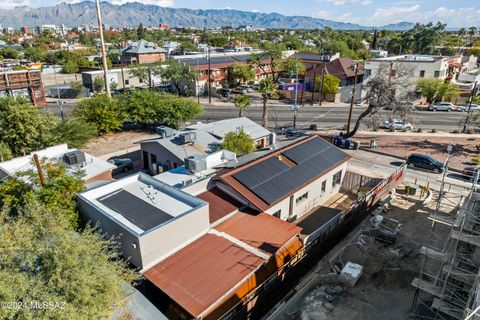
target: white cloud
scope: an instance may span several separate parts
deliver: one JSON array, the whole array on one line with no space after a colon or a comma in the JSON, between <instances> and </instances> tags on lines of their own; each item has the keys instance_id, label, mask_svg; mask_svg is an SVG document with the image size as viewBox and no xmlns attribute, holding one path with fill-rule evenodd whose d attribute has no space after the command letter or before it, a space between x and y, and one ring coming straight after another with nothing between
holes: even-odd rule
<instances>
[{"instance_id":1,"label":"white cloud","mask_svg":"<svg viewBox=\"0 0 480 320\"><path fill-rule=\"evenodd\" d=\"M130 2L139 2L144 4L157 5L163 7L171 7L174 5L174 1L172 0L113 0L112 3L117 5L121 5Z\"/></svg>"},{"instance_id":2,"label":"white cloud","mask_svg":"<svg viewBox=\"0 0 480 320\"><path fill-rule=\"evenodd\" d=\"M30 1L28 0L3 0L1 1L0 2L0 9L12 9L18 6L26 6L30 5Z\"/></svg>"},{"instance_id":3,"label":"white cloud","mask_svg":"<svg viewBox=\"0 0 480 320\"><path fill-rule=\"evenodd\" d=\"M314 17L319 18L331 18L332 14L330 12L326 11L319 11L314 14Z\"/></svg>"},{"instance_id":4,"label":"white cloud","mask_svg":"<svg viewBox=\"0 0 480 320\"><path fill-rule=\"evenodd\" d=\"M335 19L346 22L362 24L363 25L378 26L403 22L414 22L425 23L430 21L435 22L439 21L443 23L447 23L449 27L460 27L465 26L480 25L480 10L477 8L454 8L438 7L437 9L429 10L422 8L418 3L406 6L387 6L377 8L371 16L356 16L344 14Z\"/></svg>"}]
</instances>

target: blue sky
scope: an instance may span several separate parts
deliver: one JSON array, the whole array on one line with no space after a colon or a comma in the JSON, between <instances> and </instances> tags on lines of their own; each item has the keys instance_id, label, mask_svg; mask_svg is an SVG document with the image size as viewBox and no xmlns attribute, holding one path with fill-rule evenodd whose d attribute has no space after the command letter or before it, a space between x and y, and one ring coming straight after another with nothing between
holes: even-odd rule
<instances>
[{"instance_id":1,"label":"blue sky","mask_svg":"<svg viewBox=\"0 0 480 320\"><path fill-rule=\"evenodd\" d=\"M240 0L136 0L140 2L164 6L203 9L211 8L218 9L227 8L263 12L276 12L288 15L305 15L345 22L358 23L364 25L382 25L404 21L415 22L441 21L448 23L449 27L474 26L480 27L480 0L474 0L366 0ZM63 0L0 0L0 7L12 7L16 5L46 6L58 3ZM118 5L135 0L107 0ZM77 2L80 0L67 0L67 2Z\"/></svg>"}]
</instances>

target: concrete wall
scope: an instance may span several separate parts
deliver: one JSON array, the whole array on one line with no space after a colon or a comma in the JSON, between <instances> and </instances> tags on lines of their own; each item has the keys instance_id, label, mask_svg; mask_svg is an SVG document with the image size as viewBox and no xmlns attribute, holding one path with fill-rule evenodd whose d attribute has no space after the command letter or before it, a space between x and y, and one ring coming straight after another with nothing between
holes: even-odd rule
<instances>
[{"instance_id":1,"label":"concrete wall","mask_svg":"<svg viewBox=\"0 0 480 320\"><path fill-rule=\"evenodd\" d=\"M174 252L195 240L207 232L210 226L209 219L209 205L207 204L181 216L171 221L166 224L144 233L140 238L140 249L142 261L142 268L147 269L157 263L163 258L168 256Z\"/></svg>"},{"instance_id":2,"label":"concrete wall","mask_svg":"<svg viewBox=\"0 0 480 320\"><path fill-rule=\"evenodd\" d=\"M291 199L288 197L272 207L266 210L266 213L273 214L279 210L281 210L281 214L280 218L283 220L288 220L294 216L298 219L316 207L322 204L332 196L340 191L341 182L333 188L332 186L333 176L338 172L342 171L342 181L347 169L347 163L345 163L340 166L332 170L325 175L316 180L293 194L292 209L292 213L289 217L290 205ZM297 204L295 200L305 194L308 191L308 198L302 201ZM323 181L326 181L326 188L325 192L320 191Z\"/></svg>"},{"instance_id":3,"label":"concrete wall","mask_svg":"<svg viewBox=\"0 0 480 320\"><path fill-rule=\"evenodd\" d=\"M132 264L138 267L142 267L142 260L140 250L140 239L125 227L115 221L106 213L105 213L100 209L94 206L80 195L77 196L80 214L85 221L89 221L93 226L97 225L102 233L108 236L113 236L118 237L118 241L120 246L121 255L127 259L129 259ZM134 244L136 248L133 247Z\"/></svg>"},{"instance_id":4,"label":"concrete wall","mask_svg":"<svg viewBox=\"0 0 480 320\"><path fill-rule=\"evenodd\" d=\"M143 165L144 150L148 153L148 169L153 175L157 174L162 172L157 172L157 166L153 163L150 155L153 154L156 156L157 160L156 164L160 166L164 163L166 164L170 160L170 165L167 169L173 169L176 162L179 166L183 165L183 159L179 158L172 153L161 145L155 142L147 142L145 143L141 143L141 147L142 167Z\"/></svg>"}]
</instances>

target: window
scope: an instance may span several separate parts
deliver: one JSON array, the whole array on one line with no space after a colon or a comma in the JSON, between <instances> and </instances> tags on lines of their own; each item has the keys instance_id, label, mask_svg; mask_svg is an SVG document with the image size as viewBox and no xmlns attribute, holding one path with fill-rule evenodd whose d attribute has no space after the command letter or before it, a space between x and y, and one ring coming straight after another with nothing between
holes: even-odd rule
<instances>
[{"instance_id":1,"label":"window","mask_svg":"<svg viewBox=\"0 0 480 320\"><path fill-rule=\"evenodd\" d=\"M342 171L340 171L335 174L334 173L332 184L332 188L333 188L340 184L341 183L341 179Z\"/></svg>"},{"instance_id":2,"label":"window","mask_svg":"<svg viewBox=\"0 0 480 320\"><path fill-rule=\"evenodd\" d=\"M156 164L157 160L157 158L155 154L150 154L151 162L152 164Z\"/></svg>"},{"instance_id":3,"label":"window","mask_svg":"<svg viewBox=\"0 0 480 320\"><path fill-rule=\"evenodd\" d=\"M425 75L425 70L420 70L420 76L422 79Z\"/></svg>"},{"instance_id":4,"label":"window","mask_svg":"<svg viewBox=\"0 0 480 320\"><path fill-rule=\"evenodd\" d=\"M280 218L281 216L281 210L279 210L274 213L273 214L274 217Z\"/></svg>"},{"instance_id":5,"label":"window","mask_svg":"<svg viewBox=\"0 0 480 320\"><path fill-rule=\"evenodd\" d=\"M129 85L129 80L125 80L125 85Z\"/></svg>"},{"instance_id":6,"label":"window","mask_svg":"<svg viewBox=\"0 0 480 320\"><path fill-rule=\"evenodd\" d=\"M327 180L323 181L321 187L321 191L322 193L326 192L326 182L328 181L325 181Z\"/></svg>"},{"instance_id":7,"label":"window","mask_svg":"<svg viewBox=\"0 0 480 320\"><path fill-rule=\"evenodd\" d=\"M435 71L434 73L434 77L437 78L440 76L440 72L439 71Z\"/></svg>"},{"instance_id":8,"label":"window","mask_svg":"<svg viewBox=\"0 0 480 320\"><path fill-rule=\"evenodd\" d=\"M143 83L143 79L139 78L139 83Z\"/></svg>"},{"instance_id":9,"label":"window","mask_svg":"<svg viewBox=\"0 0 480 320\"><path fill-rule=\"evenodd\" d=\"M302 202L308 198L308 192L306 192L306 193L302 195L296 199L296 205L297 205Z\"/></svg>"}]
</instances>

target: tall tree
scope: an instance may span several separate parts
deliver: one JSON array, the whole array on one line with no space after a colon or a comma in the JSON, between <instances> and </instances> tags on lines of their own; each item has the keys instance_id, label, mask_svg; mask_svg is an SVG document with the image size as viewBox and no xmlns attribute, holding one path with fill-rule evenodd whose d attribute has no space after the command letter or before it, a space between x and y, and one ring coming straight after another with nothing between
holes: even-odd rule
<instances>
[{"instance_id":1,"label":"tall tree","mask_svg":"<svg viewBox=\"0 0 480 320\"><path fill-rule=\"evenodd\" d=\"M94 124L100 132L105 132L107 133L119 129L121 126L124 116L118 103L115 99L110 99L104 94L99 94L92 97L83 99L79 102L79 106L75 111L75 115L79 117L83 121Z\"/></svg>"},{"instance_id":2,"label":"tall tree","mask_svg":"<svg viewBox=\"0 0 480 320\"><path fill-rule=\"evenodd\" d=\"M238 108L239 112L239 117L243 117L244 113L244 110L250 106L251 104L251 102L248 96L244 95L238 95L235 99L234 101L234 105Z\"/></svg>"},{"instance_id":3,"label":"tall tree","mask_svg":"<svg viewBox=\"0 0 480 320\"><path fill-rule=\"evenodd\" d=\"M263 108L262 121L262 125L264 128L268 128L268 101L270 96L276 92L276 86L272 79L272 77L268 77L266 78L261 80L259 84L259 92L260 92L262 96Z\"/></svg>"},{"instance_id":4,"label":"tall tree","mask_svg":"<svg viewBox=\"0 0 480 320\"><path fill-rule=\"evenodd\" d=\"M270 73L274 83L278 80L279 75L276 71L280 69L280 65L283 57L283 52L286 49L283 43L278 44L267 42L263 46L263 51L260 53L255 53L250 56L249 63L259 69L265 74ZM263 63L267 60L267 64Z\"/></svg>"},{"instance_id":5,"label":"tall tree","mask_svg":"<svg viewBox=\"0 0 480 320\"><path fill-rule=\"evenodd\" d=\"M229 80L229 82L232 86L236 86L238 83L242 84L248 81L255 79L255 70L250 66L252 65L244 64L234 64L233 66L229 67L227 71Z\"/></svg>"},{"instance_id":6,"label":"tall tree","mask_svg":"<svg viewBox=\"0 0 480 320\"><path fill-rule=\"evenodd\" d=\"M319 93L321 88L322 95L323 96L319 98L323 101L326 96L329 95L334 95L338 93L339 91L340 79L337 77L333 75L325 75L323 81L323 88L322 85L322 81L321 77L317 76L315 79L315 87L318 88Z\"/></svg>"},{"instance_id":7,"label":"tall tree","mask_svg":"<svg viewBox=\"0 0 480 320\"><path fill-rule=\"evenodd\" d=\"M141 82L146 83L152 89L155 85L153 81L153 77L159 76L162 72L162 65L157 63L152 63L154 64L143 64L133 65L128 69L128 73L134 77L135 77L139 78Z\"/></svg>"},{"instance_id":8,"label":"tall tree","mask_svg":"<svg viewBox=\"0 0 480 320\"><path fill-rule=\"evenodd\" d=\"M40 113L38 108L34 106L27 99L20 97L15 98L11 96L0 97L0 135L2 142L6 144L11 151L16 156L23 155L32 151L44 148L54 143L57 139L54 129L58 126L59 120L49 113Z\"/></svg>"},{"instance_id":9,"label":"tall tree","mask_svg":"<svg viewBox=\"0 0 480 320\"><path fill-rule=\"evenodd\" d=\"M230 132L226 134L223 142L221 145L221 149L224 149L233 152L237 154L237 156L241 156L255 151L254 139L242 130L241 130L237 132Z\"/></svg>"},{"instance_id":10,"label":"tall tree","mask_svg":"<svg viewBox=\"0 0 480 320\"><path fill-rule=\"evenodd\" d=\"M472 46L474 41L473 41L477 31L477 28L474 26L473 26L468 29L469 39L469 45Z\"/></svg>"},{"instance_id":11,"label":"tall tree","mask_svg":"<svg viewBox=\"0 0 480 320\"><path fill-rule=\"evenodd\" d=\"M191 85L195 82L196 76L194 72L190 68L190 67L179 62L171 59L168 63L166 68L162 68L161 72L161 76L170 82L175 88L179 96L180 95L184 95L190 93L190 89Z\"/></svg>"},{"instance_id":12,"label":"tall tree","mask_svg":"<svg viewBox=\"0 0 480 320\"><path fill-rule=\"evenodd\" d=\"M375 115L378 111L388 107L394 110L400 108L412 100L414 95L410 89L412 85L411 81L412 77L412 70L407 68L397 67L394 77L389 77L389 66L386 64L381 65L376 75L370 78L364 86L366 93L364 100L368 102L368 106L358 117L352 130L344 134L344 138L348 138L354 136L360 127L361 123L365 117Z\"/></svg>"},{"instance_id":13,"label":"tall tree","mask_svg":"<svg viewBox=\"0 0 480 320\"><path fill-rule=\"evenodd\" d=\"M428 103L433 103L441 101L446 97L454 97L459 95L460 91L458 85L454 84L450 82L447 83L442 80L435 78L422 78L418 80L417 89L423 97L425 97Z\"/></svg>"}]
</instances>

